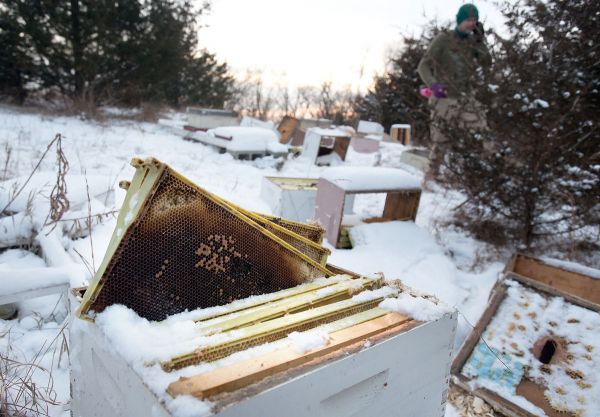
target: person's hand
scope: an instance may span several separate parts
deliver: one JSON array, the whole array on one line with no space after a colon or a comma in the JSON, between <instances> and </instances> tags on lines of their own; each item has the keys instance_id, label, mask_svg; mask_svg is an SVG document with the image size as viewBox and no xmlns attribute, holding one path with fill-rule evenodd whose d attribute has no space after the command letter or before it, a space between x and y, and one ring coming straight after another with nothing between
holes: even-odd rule
<instances>
[{"instance_id":1,"label":"person's hand","mask_svg":"<svg viewBox=\"0 0 600 417\"><path fill-rule=\"evenodd\" d=\"M442 84L438 83L433 83L431 86L431 90L433 94L436 98L445 98L448 96L447 95Z\"/></svg>"},{"instance_id":2,"label":"person's hand","mask_svg":"<svg viewBox=\"0 0 600 417\"><path fill-rule=\"evenodd\" d=\"M474 30L473 28L473 33L477 42L483 42L483 41L485 37L485 31L482 23L478 21L475 25Z\"/></svg>"}]
</instances>

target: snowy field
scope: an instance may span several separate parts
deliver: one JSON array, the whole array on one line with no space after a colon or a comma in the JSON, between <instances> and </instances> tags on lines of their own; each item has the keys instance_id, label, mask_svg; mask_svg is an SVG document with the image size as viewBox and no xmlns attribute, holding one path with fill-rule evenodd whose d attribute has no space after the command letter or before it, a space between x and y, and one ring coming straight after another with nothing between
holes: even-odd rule
<instances>
[{"instance_id":1,"label":"snowy field","mask_svg":"<svg viewBox=\"0 0 600 417\"><path fill-rule=\"evenodd\" d=\"M24 249L0 249L0 293L9 291L15 280L34 288L43 279L67 283L74 287L84 285L102 260L116 221L114 213L119 208L126 192L117 187L120 180L130 180L135 170L128 164L133 156L153 156L169 165L202 187L249 210L270 213L270 207L259 197L262 178L266 176L317 177L324 168L309 165L300 159L288 159L281 168L281 161L269 157L252 161L239 161L206 145L184 141L165 125L116 119L101 123L70 117L53 117L2 108L0 112L0 194L0 206L4 207L10 202L12 212L27 211L27 219L15 218L0 231L0 238L27 234L32 229L42 230L36 243L44 249L45 259ZM423 194L416 223L406 222L382 223L359 226L354 230L355 246L352 250L331 250L330 263L364 274L384 272L386 279L399 279L415 289L432 294L459 311L459 327L455 347L459 346L486 306L488 294L509 257L510 252L498 253L458 231L441 225L448 216L450 209L461 201L460 196L447 194L429 185ZM18 401L28 404L30 415L69 416L68 316L65 305L56 294L20 302L17 320L0 321L0 343L1 365L6 388L17 387L17 376L26 369L36 386L20 390ZM57 176L56 149L52 148L42 161L29 185L37 184L36 192L30 195L23 194L11 202L18 188L26 181L51 141L59 132L62 136L62 147L70 168L65 176L70 207L57 227L42 227L49 214L48 196ZM383 143L379 156L350 152L345 165L400 167L399 156L405 148L400 145ZM383 208L383 199L378 194L357 198L356 209L365 212L375 212ZM459 413L449 404L446 416L455 416ZM172 114L171 119L177 120L182 115ZM85 222L90 213L93 221Z\"/></svg>"}]
</instances>

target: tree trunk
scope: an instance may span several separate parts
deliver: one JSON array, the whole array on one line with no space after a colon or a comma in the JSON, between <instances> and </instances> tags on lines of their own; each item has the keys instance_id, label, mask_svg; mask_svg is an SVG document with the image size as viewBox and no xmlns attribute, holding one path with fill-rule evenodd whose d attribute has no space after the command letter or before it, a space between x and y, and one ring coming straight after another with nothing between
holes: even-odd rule
<instances>
[{"instance_id":1,"label":"tree trunk","mask_svg":"<svg viewBox=\"0 0 600 417\"><path fill-rule=\"evenodd\" d=\"M78 98L82 95L84 86L82 70L83 50L81 36L81 26L80 15L79 0L70 0L71 24L71 38L73 50L73 64L74 74L75 94Z\"/></svg>"}]
</instances>

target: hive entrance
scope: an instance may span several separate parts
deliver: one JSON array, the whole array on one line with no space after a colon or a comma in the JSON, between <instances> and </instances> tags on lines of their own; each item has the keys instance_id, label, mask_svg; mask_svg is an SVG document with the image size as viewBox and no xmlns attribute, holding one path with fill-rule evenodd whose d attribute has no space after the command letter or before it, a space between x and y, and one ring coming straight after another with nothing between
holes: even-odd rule
<instances>
[{"instance_id":1,"label":"hive entrance","mask_svg":"<svg viewBox=\"0 0 600 417\"><path fill-rule=\"evenodd\" d=\"M545 365L552 365L566 360L567 354L566 341L563 339L554 335L546 335L535 342L530 352L539 360L539 362Z\"/></svg>"},{"instance_id":2,"label":"hive entrance","mask_svg":"<svg viewBox=\"0 0 600 417\"><path fill-rule=\"evenodd\" d=\"M539 361L545 364L549 364L554 356L555 353L557 348L557 344L554 340L548 339L543 346L541 351L539 357L538 356Z\"/></svg>"}]
</instances>

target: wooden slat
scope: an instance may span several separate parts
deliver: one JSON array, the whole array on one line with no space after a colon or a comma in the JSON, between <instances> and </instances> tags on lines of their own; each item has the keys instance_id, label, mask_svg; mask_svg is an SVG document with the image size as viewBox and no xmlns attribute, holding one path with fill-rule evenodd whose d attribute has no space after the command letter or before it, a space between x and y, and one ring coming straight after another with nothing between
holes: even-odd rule
<instances>
[{"instance_id":1,"label":"wooden slat","mask_svg":"<svg viewBox=\"0 0 600 417\"><path fill-rule=\"evenodd\" d=\"M287 370L304 364L314 359L368 338L389 329L402 325L411 319L398 313L389 313L382 317L335 332L330 335L330 341L326 346L314 349L306 353L299 353L290 347L266 354L256 358L240 362L189 378L183 378L169 386L167 392L174 397L178 395L192 395L202 399L223 392L228 392L239 389L281 371Z\"/></svg>"},{"instance_id":2,"label":"wooden slat","mask_svg":"<svg viewBox=\"0 0 600 417\"><path fill-rule=\"evenodd\" d=\"M596 304L600 304L600 280L588 276L549 265L538 259L524 255L518 254L514 259L511 272L512 272L543 283L563 292L576 296Z\"/></svg>"},{"instance_id":3,"label":"wooden slat","mask_svg":"<svg viewBox=\"0 0 600 417\"><path fill-rule=\"evenodd\" d=\"M387 310L376 307L384 300L384 296L364 301L346 300L274 319L266 322L258 323L240 330L231 331L237 333L230 340L198 349L191 352L179 355L170 360L160 363L164 371L171 371L202 362L211 362L225 357L235 352L284 338L293 331L305 331L327 323L331 323L369 310L378 316L384 316Z\"/></svg>"}]
</instances>

